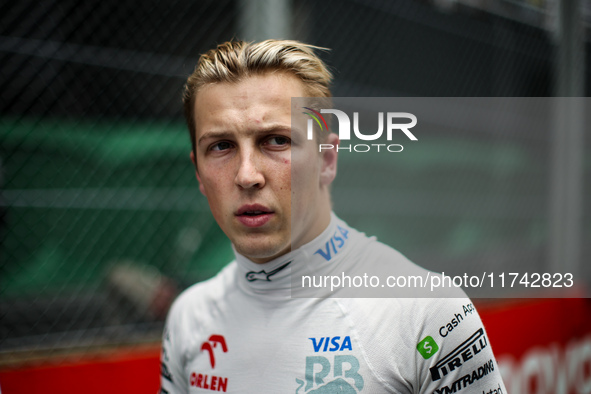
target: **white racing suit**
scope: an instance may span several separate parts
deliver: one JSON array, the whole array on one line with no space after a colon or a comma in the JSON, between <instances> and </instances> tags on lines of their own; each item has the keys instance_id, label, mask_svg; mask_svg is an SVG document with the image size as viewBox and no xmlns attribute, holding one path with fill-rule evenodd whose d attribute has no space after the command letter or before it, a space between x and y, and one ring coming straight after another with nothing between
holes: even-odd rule
<instances>
[{"instance_id":1,"label":"white racing suit","mask_svg":"<svg viewBox=\"0 0 591 394\"><path fill-rule=\"evenodd\" d=\"M292 293L292 277L299 279L300 270L312 267L312 272L342 274L343 269L361 268L361 273L375 263L391 273L408 272L425 276L429 272L412 263L395 250L351 228L333 214L330 225L320 236L302 247L265 264L257 264L236 253L236 259L210 280L194 285L179 296L170 310L163 337L161 392L170 394L218 392L235 393L294 393L298 394L361 393L427 393L431 394L466 393L507 394L498 367L480 317L462 290L456 290L455 297L397 297L365 298L359 297L343 298L336 288L328 298L295 298Z\"/></svg>"}]
</instances>

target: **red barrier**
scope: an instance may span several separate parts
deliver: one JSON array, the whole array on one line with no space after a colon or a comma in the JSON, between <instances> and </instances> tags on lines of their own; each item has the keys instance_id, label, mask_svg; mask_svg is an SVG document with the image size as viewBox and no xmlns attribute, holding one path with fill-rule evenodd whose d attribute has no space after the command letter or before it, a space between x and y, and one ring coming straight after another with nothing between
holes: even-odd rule
<instances>
[{"instance_id":1,"label":"red barrier","mask_svg":"<svg viewBox=\"0 0 591 394\"><path fill-rule=\"evenodd\" d=\"M480 305L479 310L506 385L510 394L591 394L591 299L578 299L535 299L507 302L490 306Z\"/></svg>"},{"instance_id":2,"label":"red barrier","mask_svg":"<svg viewBox=\"0 0 591 394\"><path fill-rule=\"evenodd\" d=\"M154 394L158 393L160 368L159 357L159 346L154 346L148 349L133 350L115 350L99 355L95 354L90 356L78 357L76 361L71 356L66 359L55 359L44 365L33 365L16 368L4 369L0 371L0 387L2 394L106 394L124 394L145 393Z\"/></svg>"}]
</instances>

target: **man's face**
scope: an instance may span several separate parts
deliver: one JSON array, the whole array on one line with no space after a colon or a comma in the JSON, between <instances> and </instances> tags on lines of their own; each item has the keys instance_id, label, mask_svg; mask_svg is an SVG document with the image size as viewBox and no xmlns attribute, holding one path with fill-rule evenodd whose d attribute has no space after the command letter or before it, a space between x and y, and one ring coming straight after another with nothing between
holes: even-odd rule
<instances>
[{"instance_id":1,"label":"man's face","mask_svg":"<svg viewBox=\"0 0 591 394\"><path fill-rule=\"evenodd\" d=\"M292 108L291 97L307 96L302 82L293 75L285 73L271 73L248 77L238 83L222 83L207 85L198 92L195 103L196 151L197 176L202 194L206 196L215 219L239 252L257 263L266 262L310 241L322 232L330 220L330 201L328 186L336 172L336 154L320 155L312 143L305 140L303 131L291 130L291 113L302 109ZM297 172L292 193L292 164ZM292 219L292 203L297 216Z\"/></svg>"}]
</instances>

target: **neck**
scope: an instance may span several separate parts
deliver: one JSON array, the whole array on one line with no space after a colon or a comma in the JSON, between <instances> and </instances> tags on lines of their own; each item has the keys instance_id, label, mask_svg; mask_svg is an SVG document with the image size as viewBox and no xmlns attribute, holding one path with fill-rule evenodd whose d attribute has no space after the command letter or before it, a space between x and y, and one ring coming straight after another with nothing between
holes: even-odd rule
<instances>
[{"instance_id":1,"label":"neck","mask_svg":"<svg viewBox=\"0 0 591 394\"><path fill-rule=\"evenodd\" d=\"M322 271L324 267L333 266L338 257L342 254L350 242L349 238L353 231L332 213L324 230L316 237L300 247L263 264L258 264L234 251L236 256L239 272L238 282L241 287L251 292L260 293L277 292L290 294L292 275L306 271Z\"/></svg>"}]
</instances>

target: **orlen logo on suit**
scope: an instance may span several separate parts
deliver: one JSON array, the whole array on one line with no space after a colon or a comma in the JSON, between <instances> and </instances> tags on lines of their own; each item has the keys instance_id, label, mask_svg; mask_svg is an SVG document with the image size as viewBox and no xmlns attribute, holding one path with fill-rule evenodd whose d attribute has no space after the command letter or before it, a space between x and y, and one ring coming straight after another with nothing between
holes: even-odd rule
<instances>
[{"instance_id":1,"label":"orlen logo on suit","mask_svg":"<svg viewBox=\"0 0 591 394\"><path fill-rule=\"evenodd\" d=\"M369 151L386 152L384 151L395 153L402 152L403 146L399 144L386 144L382 143L343 145L341 142L351 140L351 122L349 117L345 112L335 109L321 109L318 111L308 107L302 107L307 111L303 113L309 116L307 124L307 140L313 140L313 133L314 121L322 131L328 130L328 126L326 121L322 114L332 114L336 116L338 124L338 133L341 144L337 145L327 144L319 144L319 152L325 150L336 149L336 151L360 152L364 153ZM385 117L386 119L386 132L387 140L391 142L394 131L401 131L412 141L417 141L417 139L409 129L417 125L417 117L411 113L401 112L388 112ZM353 132L358 139L365 141L374 141L380 138L384 131L384 112L378 112L378 130L372 134L363 134L359 129L359 112L353 112ZM397 123L402 119L406 119L411 121L406 123Z\"/></svg>"},{"instance_id":2,"label":"orlen logo on suit","mask_svg":"<svg viewBox=\"0 0 591 394\"><path fill-rule=\"evenodd\" d=\"M228 378L214 375L194 372L192 372L190 376L190 386L198 388L221 392L226 392L228 384ZM228 347L224 336L218 334L214 334L209 337L209 339L201 344L201 352L205 352L209 355L209 360L212 370L215 369L216 364L215 349L224 353L228 353Z\"/></svg>"}]
</instances>

